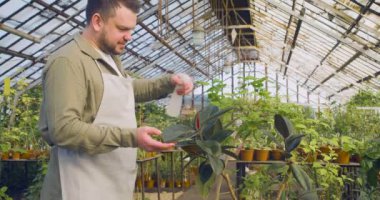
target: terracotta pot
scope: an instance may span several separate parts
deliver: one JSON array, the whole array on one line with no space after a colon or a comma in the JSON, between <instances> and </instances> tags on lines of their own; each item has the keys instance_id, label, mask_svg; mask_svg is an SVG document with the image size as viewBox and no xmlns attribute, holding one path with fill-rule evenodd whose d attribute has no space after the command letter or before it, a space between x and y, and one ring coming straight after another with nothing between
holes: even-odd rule
<instances>
[{"instance_id":1,"label":"terracotta pot","mask_svg":"<svg viewBox=\"0 0 380 200\"><path fill-rule=\"evenodd\" d=\"M274 149L270 151L270 158L273 160L284 160L284 154L283 150L278 149Z\"/></svg>"},{"instance_id":2,"label":"terracotta pot","mask_svg":"<svg viewBox=\"0 0 380 200\"><path fill-rule=\"evenodd\" d=\"M150 189L154 188L154 185L155 181L153 180L149 180L147 181L146 182L146 186L149 190Z\"/></svg>"},{"instance_id":3,"label":"terracotta pot","mask_svg":"<svg viewBox=\"0 0 380 200\"><path fill-rule=\"evenodd\" d=\"M179 188L182 186L182 181L180 180L176 180L175 183L176 187Z\"/></svg>"},{"instance_id":4,"label":"terracotta pot","mask_svg":"<svg viewBox=\"0 0 380 200\"><path fill-rule=\"evenodd\" d=\"M174 181L170 180L168 182L169 188L174 188Z\"/></svg>"},{"instance_id":5,"label":"terracotta pot","mask_svg":"<svg viewBox=\"0 0 380 200\"><path fill-rule=\"evenodd\" d=\"M259 149L261 150L255 150L255 160L260 161L267 161L269 158L269 150Z\"/></svg>"},{"instance_id":6,"label":"terracotta pot","mask_svg":"<svg viewBox=\"0 0 380 200\"><path fill-rule=\"evenodd\" d=\"M252 161L254 156L254 150L252 149L248 149L246 150L241 150L240 153L240 159L244 161Z\"/></svg>"},{"instance_id":7,"label":"terracotta pot","mask_svg":"<svg viewBox=\"0 0 380 200\"><path fill-rule=\"evenodd\" d=\"M25 159L29 160L33 158L34 157L35 157L34 155L34 151L32 150L27 150L27 152L26 153L22 153L21 155L21 159Z\"/></svg>"},{"instance_id":8,"label":"terracotta pot","mask_svg":"<svg viewBox=\"0 0 380 200\"><path fill-rule=\"evenodd\" d=\"M21 153L19 152L13 152L12 157L13 160L20 160L21 156Z\"/></svg>"},{"instance_id":9,"label":"terracotta pot","mask_svg":"<svg viewBox=\"0 0 380 200\"><path fill-rule=\"evenodd\" d=\"M337 160L339 164L349 164L350 162L350 156L349 152L348 152L341 150L338 153L338 158Z\"/></svg>"},{"instance_id":10,"label":"terracotta pot","mask_svg":"<svg viewBox=\"0 0 380 200\"><path fill-rule=\"evenodd\" d=\"M1 160L9 160L9 152L3 152L1 158Z\"/></svg>"},{"instance_id":11,"label":"terracotta pot","mask_svg":"<svg viewBox=\"0 0 380 200\"><path fill-rule=\"evenodd\" d=\"M316 161L317 159L317 154L313 152L308 152L310 153L307 153L305 158L305 162L307 162L311 163Z\"/></svg>"},{"instance_id":12,"label":"terracotta pot","mask_svg":"<svg viewBox=\"0 0 380 200\"><path fill-rule=\"evenodd\" d=\"M323 146L319 147L319 148L317 156L317 159L322 160L324 159L324 155L322 154L328 155L332 152L331 151L330 147L326 146Z\"/></svg>"},{"instance_id":13,"label":"terracotta pot","mask_svg":"<svg viewBox=\"0 0 380 200\"><path fill-rule=\"evenodd\" d=\"M184 186L185 188L189 188L191 185L191 183L189 179L185 179L184 182Z\"/></svg>"},{"instance_id":14,"label":"terracotta pot","mask_svg":"<svg viewBox=\"0 0 380 200\"><path fill-rule=\"evenodd\" d=\"M308 162L315 162L317 158L317 153L313 152L309 152L307 153L301 148L297 148L297 151L301 158L302 156L303 160L303 161Z\"/></svg>"},{"instance_id":15,"label":"terracotta pot","mask_svg":"<svg viewBox=\"0 0 380 200\"><path fill-rule=\"evenodd\" d=\"M141 178L138 177L136 180L136 187L139 189L143 188L142 187L142 182Z\"/></svg>"}]
</instances>

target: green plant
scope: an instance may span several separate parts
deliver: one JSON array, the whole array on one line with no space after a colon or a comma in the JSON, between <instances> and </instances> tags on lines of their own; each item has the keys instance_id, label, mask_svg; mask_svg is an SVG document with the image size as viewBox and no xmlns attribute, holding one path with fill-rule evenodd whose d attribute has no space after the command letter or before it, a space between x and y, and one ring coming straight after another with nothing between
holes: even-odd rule
<instances>
[{"instance_id":1,"label":"green plant","mask_svg":"<svg viewBox=\"0 0 380 200\"><path fill-rule=\"evenodd\" d=\"M26 200L35 200L40 199L40 194L42 187L44 178L47 172L47 168L48 166L46 161L43 161L43 162L38 172L33 180L31 185L27 188L27 190L24 195Z\"/></svg>"},{"instance_id":2,"label":"green plant","mask_svg":"<svg viewBox=\"0 0 380 200\"><path fill-rule=\"evenodd\" d=\"M378 184L378 175L380 171L380 139L375 139L377 140L370 141L367 143L368 147L366 152L362 155L362 159L361 163L360 174L361 175L358 181L361 186L360 200L361 199L375 199L380 196L380 193L378 189L377 190Z\"/></svg>"},{"instance_id":3,"label":"green plant","mask_svg":"<svg viewBox=\"0 0 380 200\"><path fill-rule=\"evenodd\" d=\"M300 143L302 138L305 135L294 134L291 122L286 118L280 115L275 115L275 127L278 132L284 138L285 142L285 150L286 164L287 170L284 176L284 179L280 186L277 196L277 200L285 198L287 194L285 188L289 183L291 177L294 177L297 182L303 190L299 192L297 199L308 199L306 200L318 199L317 193L312 183L312 179L308 175L302 168L302 167L294 162L291 158L292 154L290 153L297 148Z\"/></svg>"},{"instance_id":4,"label":"green plant","mask_svg":"<svg viewBox=\"0 0 380 200\"><path fill-rule=\"evenodd\" d=\"M12 198L6 194L6 192L8 188L5 186L4 186L0 188L0 199L3 200L12 200Z\"/></svg>"},{"instance_id":5,"label":"green plant","mask_svg":"<svg viewBox=\"0 0 380 200\"><path fill-rule=\"evenodd\" d=\"M270 192L273 188L271 187L279 183L276 177L278 173L278 168L275 168L270 166L268 167L261 167L254 173L249 175L245 177L244 182L241 193L241 197L245 198L247 200L270 199Z\"/></svg>"},{"instance_id":6,"label":"green plant","mask_svg":"<svg viewBox=\"0 0 380 200\"><path fill-rule=\"evenodd\" d=\"M171 126L163 131L162 136L164 142L169 142L178 141L177 145L189 153L191 158L190 163L197 158L203 159L198 168L199 173L198 182L200 186L202 195L207 196L211 186L215 179L215 177L221 175L225 165L224 161L219 157L223 154L229 155L236 158L236 155L232 152L228 150L231 146L226 146L221 144L225 139L231 135L234 131L226 129L222 124L220 117L232 109L233 108L229 108L221 110L216 106L211 105L198 112L194 118L192 127L187 125L179 124Z\"/></svg>"}]
</instances>

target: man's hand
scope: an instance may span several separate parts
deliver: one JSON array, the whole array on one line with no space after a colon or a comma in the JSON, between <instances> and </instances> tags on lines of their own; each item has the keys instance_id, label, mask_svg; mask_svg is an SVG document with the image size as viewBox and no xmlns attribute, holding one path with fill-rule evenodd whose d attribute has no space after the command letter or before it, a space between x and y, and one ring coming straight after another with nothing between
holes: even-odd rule
<instances>
[{"instance_id":1,"label":"man's hand","mask_svg":"<svg viewBox=\"0 0 380 200\"><path fill-rule=\"evenodd\" d=\"M151 136L152 135L160 135L161 133L161 131L157 129L152 127L145 126L143 127L137 128L137 139L138 147L139 147L147 151L158 151L167 150L175 146L175 144L173 143L163 143L153 139Z\"/></svg>"},{"instance_id":2,"label":"man's hand","mask_svg":"<svg viewBox=\"0 0 380 200\"><path fill-rule=\"evenodd\" d=\"M181 95L185 95L189 93L193 90L193 80L189 77L186 79L183 78L183 73L182 75L178 74L173 74L171 78L171 81L173 85L178 86L179 89L177 89L177 94ZM188 80L189 78L191 79L189 80Z\"/></svg>"}]
</instances>

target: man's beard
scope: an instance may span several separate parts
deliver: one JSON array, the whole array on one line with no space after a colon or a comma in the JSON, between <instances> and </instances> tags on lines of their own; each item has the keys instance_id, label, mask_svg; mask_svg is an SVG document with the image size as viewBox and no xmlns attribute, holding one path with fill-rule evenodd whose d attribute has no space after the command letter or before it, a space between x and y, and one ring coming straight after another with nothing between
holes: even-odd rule
<instances>
[{"instance_id":1,"label":"man's beard","mask_svg":"<svg viewBox=\"0 0 380 200\"><path fill-rule=\"evenodd\" d=\"M106 35L106 31L102 31L99 38L99 47L104 53L112 55L117 55L121 53L117 52L116 51L116 45L113 45L109 42L108 41Z\"/></svg>"}]
</instances>

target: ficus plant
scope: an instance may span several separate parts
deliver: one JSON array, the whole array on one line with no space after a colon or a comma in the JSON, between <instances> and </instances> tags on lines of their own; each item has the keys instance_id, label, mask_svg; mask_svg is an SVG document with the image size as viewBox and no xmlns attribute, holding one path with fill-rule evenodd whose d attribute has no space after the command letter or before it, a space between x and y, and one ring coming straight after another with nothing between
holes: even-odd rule
<instances>
[{"instance_id":1,"label":"ficus plant","mask_svg":"<svg viewBox=\"0 0 380 200\"><path fill-rule=\"evenodd\" d=\"M292 156L291 152L295 150L301 142L301 140L304 135L302 134L295 134L291 122L287 118L280 115L276 114L274 118L275 128L279 134L283 137L285 145L285 152L286 164L288 168L282 183L280 184L279 189L277 196L277 200L286 199L287 194L285 188L288 184L292 176L301 187L303 189L299 193L298 199L305 200L313 200L318 199L318 196L311 179L305 171L291 158Z\"/></svg>"},{"instance_id":2,"label":"ficus plant","mask_svg":"<svg viewBox=\"0 0 380 200\"><path fill-rule=\"evenodd\" d=\"M207 196L209 190L217 176L221 175L225 167L225 162L220 158L224 154L235 157L237 156L229 149L234 147L232 146L226 146L221 143L230 136L234 132L226 128L229 126L223 126L220 118L233 108L229 108L220 110L217 106L210 105L195 114L192 126L181 124L177 124L169 127L162 132L163 142L177 142L176 146L181 148L186 151L191 159L187 164L188 165L198 157L201 161L198 167L199 174L198 181L203 197ZM231 196L234 194L230 187Z\"/></svg>"}]
</instances>

